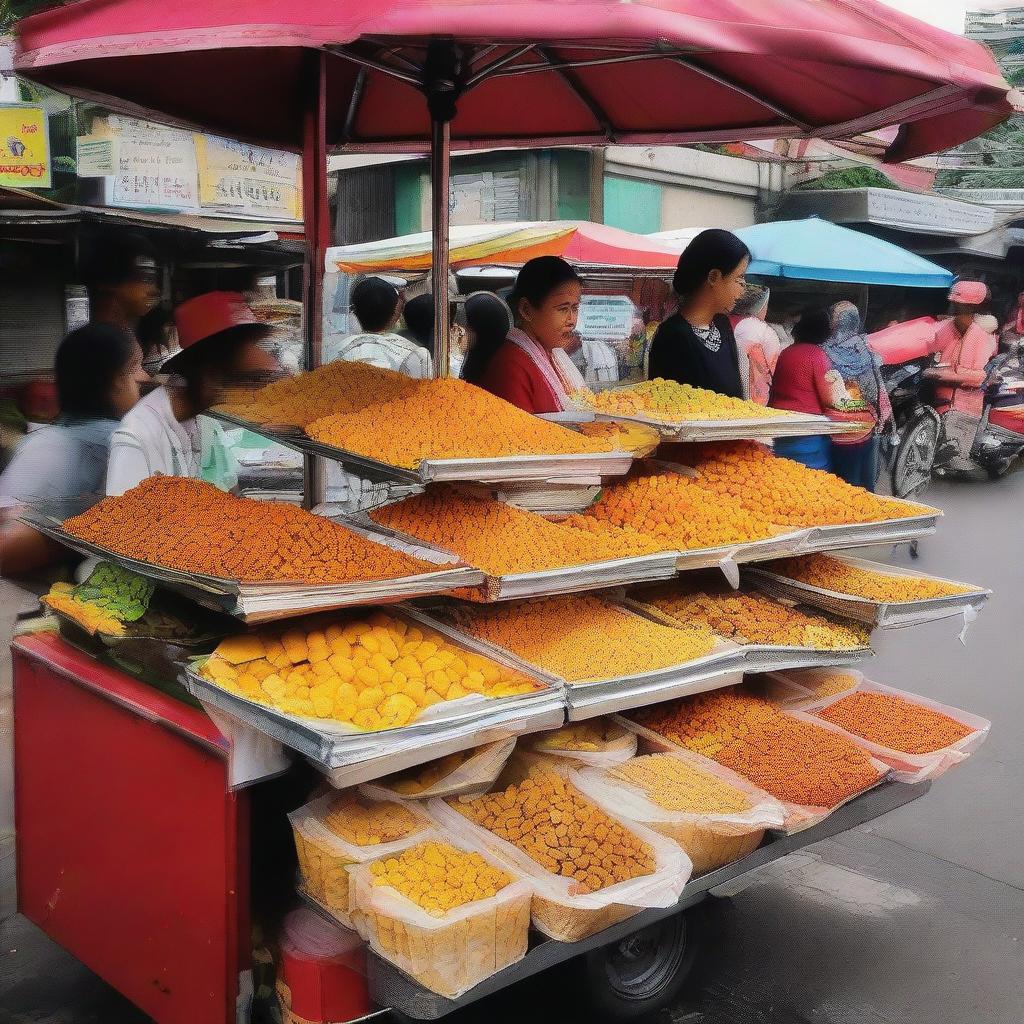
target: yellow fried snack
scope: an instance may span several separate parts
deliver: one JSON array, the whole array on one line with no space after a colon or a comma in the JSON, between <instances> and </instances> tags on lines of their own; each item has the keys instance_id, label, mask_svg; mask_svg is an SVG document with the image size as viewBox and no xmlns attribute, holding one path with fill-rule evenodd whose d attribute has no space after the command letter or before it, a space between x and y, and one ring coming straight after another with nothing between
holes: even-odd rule
<instances>
[{"instance_id":1,"label":"yellow fried snack","mask_svg":"<svg viewBox=\"0 0 1024 1024\"><path fill-rule=\"evenodd\" d=\"M470 820L517 847L547 871L574 880L577 893L594 892L623 881L654 873L657 860L651 847L585 797L558 772L535 766L522 782L468 801L453 801L452 806Z\"/></svg>"},{"instance_id":2,"label":"yellow fried snack","mask_svg":"<svg viewBox=\"0 0 1024 1024\"><path fill-rule=\"evenodd\" d=\"M868 645L870 632L859 624L838 624L824 617L797 610L761 594L738 592L685 592L674 584L669 587L641 591L636 594L639 599L686 626L703 626L723 638L746 643L804 647L827 650L859 649Z\"/></svg>"},{"instance_id":3,"label":"yellow fried snack","mask_svg":"<svg viewBox=\"0 0 1024 1024\"><path fill-rule=\"evenodd\" d=\"M729 397L704 389L662 378L656 378L626 387L604 390L581 399L596 410L608 415L640 416L665 424L690 420L775 419L789 415L784 411L765 407L753 402Z\"/></svg>"},{"instance_id":4,"label":"yellow fried snack","mask_svg":"<svg viewBox=\"0 0 1024 1024\"><path fill-rule=\"evenodd\" d=\"M434 917L442 917L452 910L470 903L493 897L513 881L511 876L491 864L479 853L463 851L445 843L429 841L410 848L397 856L374 862L370 867L374 886L390 886Z\"/></svg>"},{"instance_id":5,"label":"yellow fried snack","mask_svg":"<svg viewBox=\"0 0 1024 1024\"><path fill-rule=\"evenodd\" d=\"M649 801L666 810L698 814L734 814L748 810L752 804L749 796L727 782L670 754L652 754L634 758L622 765L608 771L608 777L625 782L641 790Z\"/></svg>"},{"instance_id":6,"label":"yellow fried snack","mask_svg":"<svg viewBox=\"0 0 1024 1024\"><path fill-rule=\"evenodd\" d=\"M504 697L533 691L540 685L525 675L458 646L432 628L410 626L403 618L382 611L348 616L320 616L301 624L263 628L256 635L266 651L264 657L235 666L215 653L202 666L199 674L233 693L293 715L338 721L366 730L382 730L406 726L432 705L476 694L487 697Z\"/></svg>"},{"instance_id":7,"label":"yellow fried snack","mask_svg":"<svg viewBox=\"0 0 1024 1024\"><path fill-rule=\"evenodd\" d=\"M370 800L347 794L334 802L322 819L324 825L337 836L353 845L363 847L392 843L424 827L424 822L406 807L396 802Z\"/></svg>"},{"instance_id":8,"label":"yellow fried snack","mask_svg":"<svg viewBox=\"0 0 1024 1024\"><path fill-rule=\"evenodd\" d=\"M449 611L450 620L466 633L512 652L529 663L571 682L628 676L662 669L710 654L716 639L707 628L682 629L655 623L605 599L590 595L570 595L489 606L460 606Z\"/></svg>"},{"instance_id":9,"label":"yellow fried snack","mask_svg":"<svg viewBox=\"0 0 1024 1024\"><path fill-rule=\"evenodd\" d=\"M835 592L864 598L871 601L891 603L911 602L970 593L976 588L922 576L896 575L852 565L840 559L821 554L814 554L769 562L763 566L766 570L808 585Z\"/></svg>"},{"instance_id":10,"label":"yellow fried snack","mask_svg":"<svg viewBox=\"0 0 1024 1024\"><path fill-rule=\"evenodd\" d=\"M597 752L603 750L613 741L619 738L623 731L621 727L604 718L597 718L581 722L571 723L559 729L541 733L536 736L530 745L536 751L557 750L588 752Z\"/></svg>"},{"instance_id":11,"label":"yellow fried snack","mask_svg":"<svg viewBox=\"0 0 1024 1024\"><path fill-rule=\"evenodd\" d=\"M381 779L377 784L402 796L415 796L429 790L462 766L475 752L475 750L455 752L446 756L386 777Z\"/></svg>"},{"instance_id":12,"label":"yellow fried snack","mask_svg":"<svg viewBox=\"0 0 1024 1024\"><path fill-rule=\"evenodd\" d=\"M71 595L72 585L56 583L41 600L47 606L66 615L90 634L100 633L110 636L123 636L126 632L125 625L118 619L92 604L75 600Z\"/></svg>"}]
</instances>

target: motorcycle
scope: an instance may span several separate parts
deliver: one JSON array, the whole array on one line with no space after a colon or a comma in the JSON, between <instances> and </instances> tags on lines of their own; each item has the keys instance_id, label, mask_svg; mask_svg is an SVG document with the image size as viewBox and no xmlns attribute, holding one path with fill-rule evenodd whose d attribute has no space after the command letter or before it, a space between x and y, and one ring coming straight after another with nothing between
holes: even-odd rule
<instances>
[{"instance_id":1,"label":"motorcycle","mask_svg":"<svg viewBox=\"0 0 1024 1024\"><path fill-rule=\"evenodd\" d=\"M879 471L884 466L889 474L892 494L901 498L912 499L918 497L929 485L943 432L941 418L934 408L922 399L924 372L933 363L929 356L893 365L882 365L881 374L892 404L893 415L880 436Z\"/></svg>"}]
</instances>

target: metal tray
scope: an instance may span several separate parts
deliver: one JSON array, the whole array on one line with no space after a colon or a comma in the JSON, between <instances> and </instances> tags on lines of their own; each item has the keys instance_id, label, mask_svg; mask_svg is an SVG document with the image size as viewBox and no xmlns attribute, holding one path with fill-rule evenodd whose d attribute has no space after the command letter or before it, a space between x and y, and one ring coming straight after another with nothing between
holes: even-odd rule
<instances>
[{"instance_id":1,"label":"metal tray","mask_svg":"<svg viewBox=\"0 0 1024 1024\"><path fill-rule=\"evenodd\" d=\"M683 420L669 423L640 415L628 416L598 412L595 417L599 420L617 420L636 423L656 429L664 439L681 442L698 442L748 439L755 440L767 440L777 437L786 437L848 433L863 430L863 425L834 421L822 416L793 413L787 416L725 420Z\"/></svg>"},{"instance_id":2,"label":"metal tray","mask_svg":"<svg viewBox=\"0 0 1024 1024\"><path fill-rule=\"evenodd\" d=\"M796 554L812 553L853 547L903 543L932 534L936 531L938 520L943 514L941 510L926 506L927 512L905 518L868 523L818 526L809 529ZM906 501L902 499L890 498L889 500L908 506L919 506L920 503Z\"/></svg>"},{"instance_id":3,"label":"metal tray","mask_svg":"<svg viewBox=\"0 0 1024 1024\"><path fill-rule=\"evenodd\" d=\"M712 654L675 666L627 677L577 683L565 683L565 698L568 721L578 721L640 707L740 683L744 673L744 657L742 648L720 640Z\"/></svg>"},{"instance_id":4,"label":"metal tray","mask_svg":"<svg viewBox=\"0 0 1024 1024\"><path fill-rule=\"evenodd\" d=\"M528 724L538 718L547 723L553 719L556 726L564 722L564 702L559 681L535 670L505 652L458 634L409 609L399 608L394 613L408 621L428 625L464 649L478 653L532 678L542 686L532 693L497 698L471 697L432 706L424 718L398 729L367 732L320 720L296 717L229 692L198 674L196 661L180 664L182 684L196 697L215 706L262 733L301 753L325 771L360 762L387 763L379 774L385 774L443 755L434 753L434 740L442 740L448 734L464 735L469 741L483 729L501 724L507 735L516 735L515 723L521 718ZM389 766L393 757L411 748L423 751L422 756L403 765ZM553 727L541 723L523 731ZM371 773L359 781L378 777Z\"/></svg>"},{"instance_id":5,"label":"metal tray","mask_svg":"<svg viewBox=\"0 0 1024 1024\"><path fill-rule=\"evenodd\" d=\"M251 430L304 454L322 457L345 464L371 480L397 480L422 484L434 482L477 482L492 483L509 481L584 480L626 474L632 464L633 455L623 451L575 455L514 455L492 458L424 459L416 468L400 467L312 439L298 428L283 430L277 427L252 423L224 413L213 413L222 421Z\"/></svg>"},{"instance_id":6,"label":"metal tray","mask_svg":"<svg viewBox=\"0 0 1024 1024\"><path fill-rule=\"evenodd\" d=\"M853 666L873 656L875 652L869 647L841 650L833 650L757 644L741 646L745 672L752 673L774 672L802 668L837 668Z\"/></svg>"},{"instance_id":7,"label":"metal tray","mask_svg":"<svg viewBox=\"0 0 1024 1024\"><path fill-rule=\"evenodd\" d=\"M769 595L799 602L839 616L881 628L901 628L958 616L969 622L987 601L992 591L976 587L971 592L935 598L901 602L877 602L863 597L822 589L757 567L747 570L751 583ZM884 564L846 556L835 555L839 560L856 567L896 577L920 577L924 574ZM956 582L935 577L927 577L946 583Z\"/></svg>"},{"instance_id":8,"label":"metal tray","mask_svg":"<svg viewBox=\"0 0 1024 1024\"><path fill-rule=\"evenodd\" d=\"M511 574L496 576L483 573L482 595L489 602L573 593L595 589L666 580L675 576L680 552L667 551L649 555L602 561L529 573ZM371 533L398 543L415 544L421 543L415 537L377 524L364 513L359 513L345 522L354 522ZM440 549L436 549L453 559L459 559L459 555Z\"/></svg>"},{"instance_id":9,"label":"metal tray","mask_svg":"<svg viewBox=\"0 0 1024 1024\"><path fill-rule=\"evenodd\" d=\"M63 530L63 521L75 512L62 503L62 511L48 510L42 506L26 510L20 517L21 521L59 542L87 556L97 556L155 580L206 607L229 614L246 622L260 622L343 607L397 602L420 596L443 594L462 588L481 586L484 574L447 555L409 539L385 538L377 531L370 531L345 519L345 526L378 543L382 543L443 567L435 571L391 580L337 584L311 585L283 582L247 583L195 573L188 573L131 558L72 536ZM77 503L79 513L95 502Z\"/></svg>"}]
</instances>

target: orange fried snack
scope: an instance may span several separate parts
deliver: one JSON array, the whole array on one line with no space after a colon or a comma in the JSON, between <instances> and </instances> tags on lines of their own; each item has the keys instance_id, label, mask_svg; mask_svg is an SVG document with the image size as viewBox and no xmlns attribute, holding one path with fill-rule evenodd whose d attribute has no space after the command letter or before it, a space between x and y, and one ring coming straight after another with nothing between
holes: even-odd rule
<instances>
[{"instance_id":1,"label":"orange fried snack","mask_svg":"<svg viewBox=\"0 0 1024 1024\"><path fill-rule=\"evenodd\" d=\"M369 800L350 794L345 794L332 803L321 821L331 832L352 845L363 847L393 843L425 828L425 822L406 807L396 802Z\"/></svg>"},{"instance_id":2,"label":"orange fried snack","mask_svg":"<svg viewBox=\"0 0 1024 1024\"><path fill-rule=\"evenodd\" d=\"M867 753L842 736L784 714L768 702L731 690L687 699L632 714L639 723L676 744L706 755L746 778L779 800L806 806L832 808L878 781L880 776Z\"/></svg>"},{"instance_id":3,"label":"orange fried snack","mask_svg":"<svg viewBox=\"0 0 1024 1024\"><path fill-rule=\"evenodd\" d=\"M636 592L637 598L685 626L703 626L724 639L732 639L742 643L805 647L828 650L858 649L869 645L869 631L861 624L833 622L825 617L801 611L761 594L729 591L688 593L673 584Z\"/></svg>"},{"instance_id":4,"label":"orange fried snack","mask_svg":"<svg viewBox=\"0 0 1024 1024\"><path fill-rule=\"evenodd\" d=\"M349 412L377 403L387 402L412 389L416 382L403 374L363 363L339 360L316 369L277 381L242 399L221 406L216 409L252 423L304 428L313 421L331 414Z\"/></svg>"},{"instance_id":5,"label":"orange fried snack","mask_svg":"<svg viewBox=\"0 0 1024 1024\"><path fill-rule=\"evenodd\" d=\"M873 601L891 603L911 602L964 594L973 592L974 588L927 577L889 574L849 564L840 559L821 554L813 554L765 563L764 568L769 571L806 584L837 593L861 597Z\"/></svg>"},{"instance_id":6,"label":"orange fried snack","mask_svg":"<svg viewBox=\"0 0 1024 1024\"><path fill-rule=\"evenodd\" d=\"M457 555L464 561L494 576L533 572L656 553L664 550L664 545L634 532L624 530L596 536L569 524L549 522L538 515L492 499L471 494L446 485L433 486L425 493L370 511L370 517L378 524L404 533Z\"/></svg>"},{"instance_id":7,"label":"orange fried snack","mask_svg":"<svg viewBox=\"0 0 1024 1024\"><path fill-rule=\"evenodd\" d=\"M512 652L529 663L571 682L629 676L661 669L709 654L716 641L710 630L699 628L685 629L662 625L594 595L567 595L499 605L454 607L448 612L454 624L472 635Z\"/></svg>"},{"instance_id":8,"label":"orange fried snack","mask_svg":"<svg viewBox=\"0 0 1024 1024\"><path fill-rule=\"evenodd\" d=\"M122 495L104 498L89 510L64 522L67 533L127 557L174 569L245 582L286 581L310 584L326 584L393 579L435 571L436 566L368 539L329 520L284 503L238 498L198 480L154 475Z\"/></svg>"},{"instance_id":9,"label":"orange fried snack","mask_svg":"<svg viewBox=\"0 0 1024 1024\"><path fill-rule=\"evenodd\" d=\"M662 542L668 547L685 551L744 543L769 538L781 532L779 528L730 498L710 495L691 478L675 472L645 472L605 485L597 501L582 515L571 517L572 524L589 529L597 529L607 524L622 528L631 528Z\"/></svg>"},{"instance_id":10,"label":"orange fried snack","mask_svg":"<svg viewBox=\"0 0 1024 1024\"><path fill-rule=\"evenodd\" d=\"M916 754L930 753L952 745L969 736L973 730L968 726L941 712L911 702L897 695L868 691L860 691L842 698L828 707L816 712L817 716L871 742L903 753Z\"/></svg>"},{"instance_id":11,"label":"orange fried snack","mask_svg":"<svg viewBox=\"0 0 1024 1024\"><path fill-rule=\"evenodd\" d=\"M692 446L682 457L698 471L698 485L715 495L730 498L751 512L781 526L793 528L827 525L865 523L910 517L925 511L925 507L910 505L874 495L863 489L848 484L830 473L808 468L797 462L773 456L765 447L752 442L741 441Z\"/></svg>"},{"instance_id":12,"label":"orange fried snack","mask_svg":"<svg viewBox=\"0 0 1024 1024\"><path fill-rule=\"evenodd\" d=\"M589 437L534 416L466 381L451 378L420 381L390 400L350 411L338 411L313 421L305 429L315 440L401 467L414 468L426 459L475 459L530 455L586 455L614 450L610 439Z\"/></svg>"},{"instance_id":13,"label":"orange fried snack","mask_svg":"<svg viewBox=\"0 0 1024 1024\"><path fill-rule=\"evenodd\" d=\"M594 892L623 881L654 873L656 860L652 849L580 793L559 773L535 766L520 784L467 801L451 801L453 807L472 821L517 847L549 872L575 881L577 893Z\"/></svg>"}]
</instances>

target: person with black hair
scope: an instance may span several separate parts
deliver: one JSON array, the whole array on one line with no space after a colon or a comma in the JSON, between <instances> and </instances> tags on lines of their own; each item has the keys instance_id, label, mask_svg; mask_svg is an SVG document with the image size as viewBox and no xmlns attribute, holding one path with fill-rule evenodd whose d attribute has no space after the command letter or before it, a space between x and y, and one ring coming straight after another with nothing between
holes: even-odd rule
<instances>
[{"instance_id":1,"label":"person with black hair","mask_svg":"<svg viewBox=\"0 0 1024 1024\"><path fill-rule=\"evenodd\" d=\"M65 549L26 526L12 521L16 506L40 500L97 496L104 494L110 440L121 418L139 401L139 385L147 378L142 367L142 353L135 339L121 329L108 324L90 323L68 334L57 349L54 366L60 413L55 423L27 435L19 445L10 464L0 476L0 510L7 522L0 533L0 569L3 575L20 575L56 561L66 553Z\"/></svg>"},{"instance_id":2,"label":"person with black hair","mask_svg":"<svg viewBox=\"0 0 1024 1024\"><path fill-rule=\"evenodd\" d=\"M468 332L467 353L462 369L462 378L477 384L490 359L507 338L514 325L514 320L510 309L505 300L493 292L479 291L468 296L465 302L465 310Z\"/></svg>"},{"instance_id":3,"label":"person with black hair","mask_svg":"<svg viewBox=\"0 0 1024 1024\"><path fill-rule=\"evenodd\" d=\"M83 279L89 294L91 322L115 325L136 336L140 320L160 302L159 268L156 249L144 236L131 233L106 233L86 241L82 256Z\"/></svg>"},{"instance_id":4,"label":"person with black hair","mask_svg":"<svg viewBox=\"0 0 1024 1024\"><path fill-rule=\"evenodd\" d=\"M793 328L794 344L783 350L779 356L773 376L769 407L817 415L828 415L836 400L836 385L842 381L822 346L831 337L832 329L829 311L823 308L805 311ZM809 437L779 438L774 443L774 454L792 459L814 469L831 470L831 449L827 435L814 435Z\"/></svg>"},{"instance_id":5,"label":"person with black hair","mask_svg":"<svg viewBox=\"0 0 1024 1024\"><path fill-rule=\"evenodd\" d=\"M217 421L200 415L222 401L227 387L262 384L279 370L274 360L258 344L274 329L258 320L239 292L207 292L178 305L174 313L181 351L163 364L162 372L171 376L169 383L152 391L126 415L111 438L106 486L108 495L120 495L155 473L202 479L229 490L237 483L237 469L223 440L223 433Z\"/></svg>"},{"instance_id":6,"label":"person with black hair","mask_svg":"<svg viewBox=\"0 0 1024 1024\"><path fill-rule=\"evenodd\" d=\"M745 274L750 261L750 250L736 235L721 229L709 229L699 233L681 254L673 280L673 287L679 299L678 311L663 322L652 340L648 356L648 378L663 378L707 389L730 397L743 398L735 337L728 316L746 290Z\"/></svg>"},{"instance_id":7,"label":"person with black hair","mask_svg":"<svg viewBox=\"0 0 1024 1024\"><path fill-rule=\"evenodd\" d=\"M429 353L433 351L435 310L433 293L427 292L410 299L405 303L403 314L406 328L399 332L401 336L415 342ZM458 310L456 302L449 302L449 315L450 351L449 357L450 376L456 377L460 376L465 354L467 340L465 328L457 321Z\"/></svg>"},{"instance_id":8,"label":"person with black hair","mask_svg":"<svg viewBox=\"0 0 1024 1024\"><path fill-rule=\"evenodd\" d=\"M565 260L554 256L542 256L528 261L519 272L510 299L515 324L504 339L495 334L477 337L470 348L463 374L465 379L533 414L565 411L570 405L571 393L587 388L584 379L565 351L577 341L575 330L582 292L579 275Z\"/></svg>"},{"instance_id":9,"label":"person with black hair","mask_svg":"<svg viewBox=\"0 0 1024 1024\"><path fill-rule=\"evenodd\" d=\"M137 337L143 353L143 365L147 373L152 376L160 372L162 365L178 351L172 340L174 336L173 314L170 309L163 305L156 305L138 321Z\"/></svg>"},{"instance_id":10,"label":"person with black hair","mask_svg":"<svg viewBox=\"0 0 1024 1024\"><path fill-rule=\"evenodd\" d=\"M362 332L343 339L334 357L341 360L362 362L403 373L411 377L422 379L432 376L432 360L430 351L414 341L394 332L403 312L402 294L395 285L381 277L365 277L352 288L350 302L352 311L360 325Z\"/></svg>"}]
</instances>

